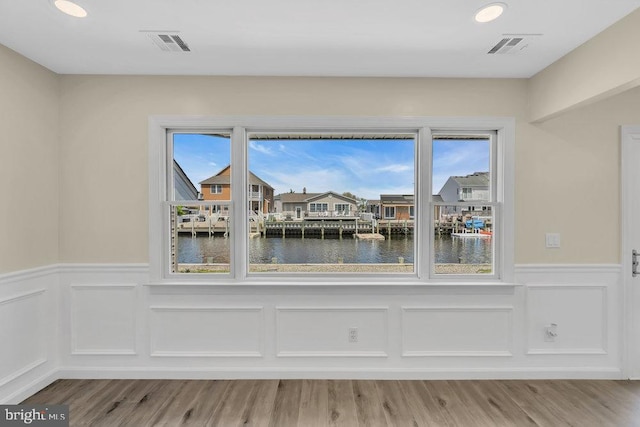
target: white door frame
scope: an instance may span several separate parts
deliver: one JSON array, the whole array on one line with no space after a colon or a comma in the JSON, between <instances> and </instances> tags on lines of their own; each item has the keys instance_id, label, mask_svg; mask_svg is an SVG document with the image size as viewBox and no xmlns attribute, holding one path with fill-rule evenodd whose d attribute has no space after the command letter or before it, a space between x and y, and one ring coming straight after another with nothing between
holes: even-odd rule
<instances>
[{"instance_id":1,"label":"white door frame","mask_svg":"<svg viewBox=\"0 0 640 427\"><path fill-rule=\"evenodd\" d=\"M630 233L634 226L631 198L633 186L633 180L637 174L638 166L632 164L631 151L631 144L640 144L640 125L638 126L621 126L621 186L622 222L621 226L622 242L622 273L623 289L622 296L624 303L623 333L622 364L624 378L640 378L640 360L634 357L636 349L640 347L640 332L635 327L634 316L640 315L640 307L635 307L634 301L633 282L631 274L632 267L631 252L633 248Z\"/></svg>"}]
</instances>

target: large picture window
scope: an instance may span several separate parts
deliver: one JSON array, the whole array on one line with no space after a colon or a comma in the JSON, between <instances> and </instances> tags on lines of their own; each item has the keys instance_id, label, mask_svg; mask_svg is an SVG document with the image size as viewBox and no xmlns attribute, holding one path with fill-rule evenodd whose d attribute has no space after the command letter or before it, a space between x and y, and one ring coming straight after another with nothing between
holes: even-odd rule
<instances>
[{"instance_id":1,"label":"large picture window","mask_svg":"<svg viewBox=\"0 0 640 427\"><path fill-rule=\"evenodd\" d=\"M513 268L513 205L511 184L513 172L513 124L511 120L450 120L438 127L438 120L418 119L350 120L236 117L188 121L168 118L152 123L150 177L150 248L154 280L222 283L292 281L322 281L332 276L346 283L364 280L370 283L397 281L408 283L448 283L460 280L482 283L509 282Z\"/></svg>"}]
</instances>

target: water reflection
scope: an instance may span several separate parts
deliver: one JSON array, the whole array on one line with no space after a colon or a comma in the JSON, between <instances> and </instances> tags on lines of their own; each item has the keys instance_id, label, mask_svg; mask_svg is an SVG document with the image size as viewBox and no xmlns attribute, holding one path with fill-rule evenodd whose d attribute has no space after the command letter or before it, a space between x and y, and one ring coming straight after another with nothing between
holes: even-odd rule
<instances>
[{"instance_id":1,"label":"water reflection","mask_svg":"<svg viewBox=\"0 0 640 427\"><path fill-rule=\"evenodd\" d=\"M361 240L349 238L342 239L286 238L268 238L250 239L249 244L249 262L253 264L262 264L271 263L273 258L277 258L277 262L283 264L318 264L343 262L348 263L398 263L398 258L403 257L405 263L414 263L414 251L413 238L404 236L385 240ZM462 238L444 236L434 238L435 263L490 264L492 259L492 239L482 238ZM189 236L178 236L178 262L187 264L212 263L230 263L230 240L222 237L209 238L204 236L193 238Z\"/></svg>"}]
</instances>

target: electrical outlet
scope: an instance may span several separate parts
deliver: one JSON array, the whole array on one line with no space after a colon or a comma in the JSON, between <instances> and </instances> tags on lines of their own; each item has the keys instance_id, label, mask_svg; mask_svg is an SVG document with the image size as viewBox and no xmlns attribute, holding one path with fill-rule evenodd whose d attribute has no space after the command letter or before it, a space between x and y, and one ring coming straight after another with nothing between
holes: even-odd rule
<instances>
[{"instance_id":1,"label":"electrical outlet","mask_svg":"<svg viewBox=\"0 0 640 427\"><path fill-rule=\"evenodd\" d=\"M354 327L352 327L348 329L348 339L349 343L357 343L358 341L358 328Z\"/></svg>"},{"instance_id":2,"label":"electrical outlet","mask_svg":"<svg viewBox=\"0 0 640 427\"><path fill-rule=\"evenodd\" d=\"M546 233L546 248L560 248L560 234L558 233Z\"/></svg>"},{"instance_id":3,"label":"electrical outlet","mask_svg":"<svg viewBox=\"0 0 640 427\"><path fill-rule=\"evenodd\" d=\"M555 340L558 334L557 331L557 324L553 323L552 323L548 325L547 325L544 330L544 341L547 342L555 342Z\"/></svg>"}]
</instances>

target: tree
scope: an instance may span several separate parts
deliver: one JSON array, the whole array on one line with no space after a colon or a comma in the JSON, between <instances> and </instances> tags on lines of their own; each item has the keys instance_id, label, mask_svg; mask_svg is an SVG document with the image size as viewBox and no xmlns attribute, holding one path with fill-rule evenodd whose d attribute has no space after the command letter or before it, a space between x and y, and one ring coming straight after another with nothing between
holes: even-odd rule
<instances>
[{"instance_id":1,"label":"tree","mask_svg":"<svg viewBox=\"0 0 640 427\"><path fill-rule=\"evenodd\" d=\"M358 199L356 195L352 194L352 193L347 191L347 192L342 193L343 196L351 198L356 200Z\"/></svg>"}]
</instances>

